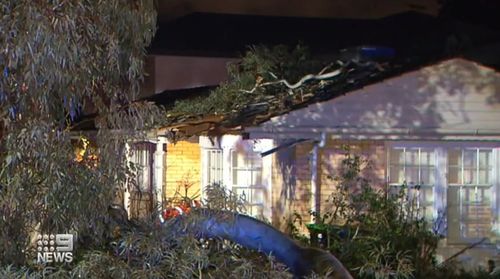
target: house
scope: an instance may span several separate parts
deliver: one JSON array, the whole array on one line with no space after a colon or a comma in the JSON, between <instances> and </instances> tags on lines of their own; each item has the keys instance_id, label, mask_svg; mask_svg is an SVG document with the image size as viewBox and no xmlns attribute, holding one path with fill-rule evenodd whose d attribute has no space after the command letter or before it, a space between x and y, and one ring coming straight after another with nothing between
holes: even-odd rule
<instances>
[{"instance_id":1,"label":"house","mask_svg":"<svg viewBox=\"0 0 500 279\"><path fill-rule=\"evenodd\" d=\"M435 0L397 2L392 0L381 1L375 5L370 1L361 0L346 4L341 1L314 0L307 3L276 1L235 1L229 4L219 0L212 0L202 3L194 1L179 0L158 3L159 30L148 50L149 56L145 64L148 75L144 84L142 98L152 98L168 95L167 99L174 103L177 98L190 95L208 86L215 86L227 79L226 66L227 62L233 61L251 45L272 45L279 44L294 45L301 42L317 55L329 55L331 51L369 42L373 44L396 46L400 55L421 64L431 54L442 53L444 49L459 50L484 44L496 39L498 32L490 32L496 25L486 21L487 28L471 26L468 22L477 20L463 14L471 9L492 10L483 5L461 6L455 3L443 4ZM207 156L197 147L199 140L198 135L208 128L207 122L184 126L196 126L198 133L190 127L192 137L189 142L179 141L175 146L172 140L167 142L169 131L164 130L145 138L142 144L130 144L129 148L144 154L130 160L145 160L152 166L146 169L150 174L142 174L141 182L149 185L142 187L149 191L146 205L136 201L133 206L152 210L155 200L159 201L182 181L190 181L193 196L200 185L212 180L202 174L200 162ZM456 19L464 20L467 27L462 30L449 29L448 22L453 25ZM186 174L176 160L185 160L182 164L189 164L190 173ZM237 135L241 133L241 129L232 131L222 131L218 134L231 133ZM190 159L181 159L186 151L191 153ZM442 12L449 16L444 21L439 18ZM160 169L170 168L169 176ZM462 37L467 39L467 45L460 42ZM143 195L139 193L139 200L143 199ZM266 120L260 119L251 124ZM138 194L129 193L130 197Z\"/></svg>"},{"instance_id":2,"label":"house","mask_svg":"<svg viewBox=\"0 0 500 279\"><path fill-rule=\"evenodd\" d=\"M137 175L141 191L125 193L124 202L133 217L153 210L155 203L162 204L179 189L188 186L187 196L203 195L203 186L218 181L246 198L248 213L268 219L275 225L283 228L287 214L297 210L305 221L312 221L309 211L325 211L322 201L334 190L329 182L342 157L341 145L349 145L352 151L370 160L372 167L366 174L374 184L382 188L397 188L405 182L412 188L411 194L419 197L421 210L427 219L445 218L447 225L441 231L448 236L441 252L444 258L486 235L491 241L468 253L492 256L496 254L492 232L498 232L498 209L496 195L499 180L498 93L498 73L482 65L463 59L448 60L419 69L414 67L428 60L429 53L441 53L443 49L459 49L469 42L460 42L461 30L456 42L446 27L433 18L412 14L384 17L408 10L391 11L393 4L362 9L348 5L341 9L324 9L325 1L314 1L306 10L299 4L284 5L280 0L268 7L256 0L247 7L240 1L233 6L219 5L217 0L211 0L212 5L177 1L160 4L160 33L153 45L147 66L149 75L143 97L161 99L167 102L202 94L226 79L225 65L251 44L294 44L300 39L316 53L322 55L338 49L371 41L387 45L397 45L409 61L416 57L412 66L384 74L351 87L347 86L321 98L313 98L288 109L265 115L260 114L236 118L231 125L222 124L224 116L210 115L199 118L179 119L170 126L151 132L141 143L130 143L128 148L135 151L129 160L145 167ZM470 28L465 36L472 46L489 43L487 31ZM426 8L428 14L438 14L437 8Z\"/></svg>"},{"instance_id":3,"label":"house","mask_svg":"<svg viewBox=\"0 0 500 279\"><path fill-rule=\"evenodd\" d=\"M430 221L440 220L447 224L440 229L446 238L440 249L441 256L447 258L468 245L484 238L489 240L467 252L473 262L497 256L499 228L500 155L500 72L468 60L455 58L394 77L324 102L316 103L271 119L258 126L245 129L251 139L273 141L275 146L293 139L307 140L277 153L274 159L271 180L272 190L268 202L263 207L272 207L272 214L280 214L283 210L283 194L294 188L295 198L293 208L301 212L309 208L315 211L322 211L322 202L335 189L329 188L328 178L338 169L339 145L346 144L370 161L372 167L367 174L373 183L382 187L397 188L406 183L410 188L408 194L417 196L422 215ZM290 179L284 171L293 173ZM283 181L282 177L287 177L288 182Z\"/></svg>"},{"instance_id":4,"label":"house","mask_svg":"<svg viewBox=\"0 0 500 279\"><path fill-rule=\"evenodd\" d=\"M150 185L162 185L157 197L158 201L172 196L175 191L184 185L190 185L188 195L203 194L204 186L217 181L246 199L246 213L269 220L276 226L284 228L287 216L294 212L299 213L304 221L313 222L310 211L320 212L326 210L324 201L335 189L331 180L340 166L344 152L341 147L348 144L353 152L368 160L371 166L363 175L376 187L395 191L405 183L409 186L408 194L419 199L417 204L421 216L432 222L438 220L442 224L438 230L447 237L442 243L439 252L443 258L448 258L465 247L482 239L488 239L461 256L471 264L496 257L500 210L497 198L500 188L500 72L464 58L454 58L401 74L324 101L316 102L271 118L258 125L227 131L216 136L203 135L199 129L203 122L178 125L177 131L193 129L193 134L175 143L165 136L172 128L158 130L148 145L139 147L140 152L149 152L149 157L139 156L140 160L155 159L146 170Z\"/></svg>"}]
</instances>

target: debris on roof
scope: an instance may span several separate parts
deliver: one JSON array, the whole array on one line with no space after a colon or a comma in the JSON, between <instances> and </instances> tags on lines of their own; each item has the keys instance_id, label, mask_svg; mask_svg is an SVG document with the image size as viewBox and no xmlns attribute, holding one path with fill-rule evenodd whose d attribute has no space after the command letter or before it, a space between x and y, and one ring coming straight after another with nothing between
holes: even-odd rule
<instances>
[{"instance_id":1,"label":"debris on roof","mask_svg":"<svg viewBox=\"0 0 500 279\"><path fill-rule=\"evenodd\" d=\"M395 61L395 52L393 48L374 46L364 46L347 49L338 53L333 61L316 61L308 55L306 50L299 46L291 51L279 46L272 49L264 47L257 47L248 52L241 62L231 66L230 71L231 80L211 91L209 95L176 101L173 105L166 107L168 113L163 131L175 131L176 137L183 137L201 133L210 135L240 132L243 127L256 125L272 117L298 108L314 102L323 101L343 94L389 76L399 71L401 67ZM312 70L316 68L316 74L311 74ZM200 124L205 128L200 130Z\"/></svg>"}]
</instances>

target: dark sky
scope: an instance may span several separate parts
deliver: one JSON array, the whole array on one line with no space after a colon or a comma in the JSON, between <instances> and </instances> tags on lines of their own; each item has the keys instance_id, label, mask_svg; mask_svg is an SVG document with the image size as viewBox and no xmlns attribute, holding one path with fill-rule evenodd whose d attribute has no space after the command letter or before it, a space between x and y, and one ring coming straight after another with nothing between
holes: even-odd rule
<instances>
[{"instance_id":1,"label":"dark sky","mask_svg":"<svg viewBox=\"0 0 500 279\"><path fill-rule=\"evenodd\" d=\"M500 1L479 0L475 1L455 0L445 5L438 17L409 12L375 20L323 19L232 15L198 13L190 14L172 21L160 23L158 32L150 49L150 53L165 54L236 57L244 51L248 45L261 44L271 45L280 44L294 45L301 43L309 47L315 55L327 54L343 48L362 45L382 45L396 48L399 55L406 57L427 57L432 56L441 57L454 54L494 43L500 41L500 15Z\"/></svg>"}]
</instances>

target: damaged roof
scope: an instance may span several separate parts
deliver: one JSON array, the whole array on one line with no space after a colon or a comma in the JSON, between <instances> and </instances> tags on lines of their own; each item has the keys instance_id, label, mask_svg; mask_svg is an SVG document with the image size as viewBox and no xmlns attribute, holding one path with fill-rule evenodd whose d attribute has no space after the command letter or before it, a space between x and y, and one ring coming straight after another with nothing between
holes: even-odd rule
<instances>
[{"instance_id":1,"label":"damaged roof","mask_svg":"<svg viewBox=\"0 0 500 279\"><path fill-rule=\"evenodd\" d=\"M300 109L313 103L326 101L378 82L437 63L447 58L431 58L425 63L407 58L403 59L390 59L386 56L383 60L360 55L361 48L356 48L354 53L343 53L343 57L337 57L344 62L340 69L340 74L307 87L305 91L289 94L285 93L278 95L269 95L257 97L250 102L243 104L237 109L230 113L205 115L199 114L169 115L168 120L169 125L159 131L173 140L201 134L214 136L227 133L242 133L245 127L257 126L275 116L282 115L294 110ZM498 59L489 59L492 53L498 53L500 45L495 44L487 47L482 47L474 51L469 51L459 56L491 67L498 70L500 66ZM204 92L204 97L211 93ZM210 91L209 88L199 89Z\"/></svg>"},{"instance_id":2,"label":"damaged roof","mask_svg":"<svg viewBox=\"0 0 500 279\"><path fill-rule=\"evenodd\" d=\"M333 60L339 65L331 71L333 74L323 79L314 79L325 73L303 77L302 84L291 85L297 81L286 81L288 85L295 86L297 90L290 91L284 90L279 94L258 95L234 108L231 112L220 114L215 113L211 114L167 114L167 126L159 130L160 134L164 134L171 139L180 138L203 134L210 135L218 135L228 133L241 133L245 127L254 126L266 121L273 117L301 108L315 102L325 101L345 94L349 92L422 66L420 62L405 58L401 60L394 59L394 50L390 48L366 46L342 51ZM158 98L176 95L181 97L183 94L171 92L166 92L154 97ZM210 91L210 88L199 88L201 95L208 96L214 92L202 92L204 90ZM250 92L251 88L240 90L242 94ZM158 104L169 106L173 103L161 102Z\"/></svg>"}]
</instances>

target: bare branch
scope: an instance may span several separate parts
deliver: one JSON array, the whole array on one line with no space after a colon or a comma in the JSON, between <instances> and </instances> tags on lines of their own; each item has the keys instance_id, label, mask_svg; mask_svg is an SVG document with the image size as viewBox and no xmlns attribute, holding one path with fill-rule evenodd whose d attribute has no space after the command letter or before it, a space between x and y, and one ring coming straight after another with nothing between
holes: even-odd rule
<instances>
[{"instance_id":1,"label":"bare branch","mask_svg":"<svg viewBox=\"0 0 500 279\"><path fill-rule=\"evenodd\" d=\"M301 78L297 83L291 84L286 80L282 79L275 81L262 83L258 83L250 90L241 90L241 92L248 93L254 93L256 89L263 87L280 84L284 84L288 89L296 89L302 86L306 82L312 80L323 80L332 78L338 76L344 72L344 68L340 68L336 70L327 73L323 73L326 69L330 67L330 65L321 70L318 75L309 74ZM273 76L275 75L271 73Z\"/></svg>"}]
</instances>

